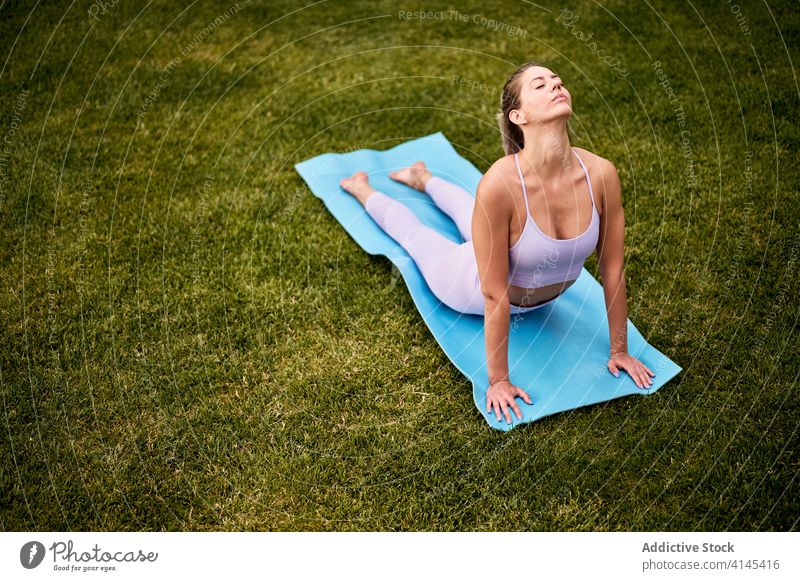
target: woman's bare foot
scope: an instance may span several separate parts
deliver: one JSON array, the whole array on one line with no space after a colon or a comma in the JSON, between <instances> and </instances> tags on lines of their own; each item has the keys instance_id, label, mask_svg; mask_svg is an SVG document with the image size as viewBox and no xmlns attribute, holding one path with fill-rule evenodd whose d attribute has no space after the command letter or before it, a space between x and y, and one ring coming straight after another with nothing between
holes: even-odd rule
<instances>
[{"instance_id":1,"label":"woman's bare foot","mask_svg":"<svg viewBox=\"0 0 800 581\"><path fill-rule=\"evenodd\" d=\"M351 177L341 179L339 183L341 187L356 197L361 204L365 205L366 201L370 194L375 191L369 184L367 173L360 171L354 173Z\"/></svg>"},{"instance_id":2,"label":"woman's bare foot","mask_svg":"<svg viewBox=\"0 0 800 581\"><path fill-rule=\"evenodd\" d=\"M405 184L419 191L424 192L426 183L432 176L431 172L425 166L424 162L418 161L408 167L398 171L390 173L388 177Z\"/></svg>"}]
</instances>

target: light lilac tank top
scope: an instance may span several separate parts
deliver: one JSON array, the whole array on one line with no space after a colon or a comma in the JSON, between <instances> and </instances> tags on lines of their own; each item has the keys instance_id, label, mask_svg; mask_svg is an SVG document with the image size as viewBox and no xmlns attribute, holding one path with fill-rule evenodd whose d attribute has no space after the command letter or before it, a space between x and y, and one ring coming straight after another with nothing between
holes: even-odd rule
<instances>
[{"instance_id":1,"label":"light lilac tank top","mask_svg":"<svg viewBox=\"0 0 800 581\"><path fill-rule=\"evenodd\" d=\"M518 159L518 153L514 157L522 186L526 212L526 222L519 240L509 250L509 283L526 288L535 288L577 279L581 273L584 262L594 251L598 242L600 218L595 206L594 196L588 170L579 156L574 152L585 174L592 204L592 218L587 229L575 238L567 239L556 239L545 234L538 226L530 214L525 183Z\"/></svg>"}]
</instances>

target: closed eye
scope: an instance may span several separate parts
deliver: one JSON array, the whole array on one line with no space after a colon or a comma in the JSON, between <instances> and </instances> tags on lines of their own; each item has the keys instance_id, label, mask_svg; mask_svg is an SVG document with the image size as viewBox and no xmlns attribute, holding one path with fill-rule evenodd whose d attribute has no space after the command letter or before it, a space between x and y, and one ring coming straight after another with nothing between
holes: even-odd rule
<instances>
[{"instance_id":1,"label":"closed eye","mask_svg":"<svg viewBox=\"0 0 800 581\"><path fill-rule=\"evenodd\" d=\"M551 78L556 79L559 85L561 84L561 79L557 75L553 75ZM534 88L537 89L545 88L546 84L543 84Z\"/></svg>"}]
</instances>

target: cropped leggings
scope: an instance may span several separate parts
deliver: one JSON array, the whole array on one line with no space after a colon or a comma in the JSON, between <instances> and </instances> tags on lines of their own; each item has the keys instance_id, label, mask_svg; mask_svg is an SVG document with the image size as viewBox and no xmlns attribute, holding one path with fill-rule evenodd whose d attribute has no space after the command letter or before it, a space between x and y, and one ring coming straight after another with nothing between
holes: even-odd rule
<instances>
[{"instance_id":1,"label":"cropped leggings","mask_svg":"<svg viewBox=\"0 0 800 581\"><path fill-rule=\"evenodd\" d=\"M467 314L484 315L485 299L480 287L480 280L472 241L471 222L475 199L464 189L439 177L431 177L426 184L425 190L435 204L453 220L465 242L458 244L422 223L406 205L376 190L367 198L365 209L377 224L406 250L415 262L432 292L442 303L459 312ZM523 307L510 304L510 314L525 313L547 305L555 298L540 304Z\"/></svg>"}]
</instances>

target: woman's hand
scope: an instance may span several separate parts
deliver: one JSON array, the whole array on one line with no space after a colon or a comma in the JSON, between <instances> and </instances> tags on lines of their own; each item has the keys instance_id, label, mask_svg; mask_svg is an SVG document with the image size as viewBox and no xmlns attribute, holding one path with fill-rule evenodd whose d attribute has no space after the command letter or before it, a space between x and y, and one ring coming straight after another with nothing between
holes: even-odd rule
<instances>
[{"instance_id":1,"label":"woman's hand","mask_svg":"<svg viewBox=\"0 0 800 581\"><path fill-rule=\"evenodd\" d=\"M619 368L624 369L632 378L638 387L644 389L649 389L653 382L648 375L655 377L654 373L637 359L626 352L613 352L609 360L608 365L609 371L617 377L619 377Z\"/></svg>"},{"instance_id":2,"label":"woman's hand","mask_svg":"<svg viewBox=\"0 0 800 581\"><path fill-rule=\"evenodd\" d=\"M491 414L493 406L498 421L500 421L501 410L508 424L512 423L508 410L508 406L512 408L519 419L522 419L521 411L515 401L515 397L522 397L528 404L532 404L531 398L524 390L514 385L509 380L501 380L491 385L487 392L487 412Z\"/></svg>"}]
</instances>

